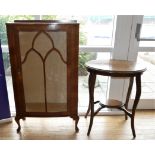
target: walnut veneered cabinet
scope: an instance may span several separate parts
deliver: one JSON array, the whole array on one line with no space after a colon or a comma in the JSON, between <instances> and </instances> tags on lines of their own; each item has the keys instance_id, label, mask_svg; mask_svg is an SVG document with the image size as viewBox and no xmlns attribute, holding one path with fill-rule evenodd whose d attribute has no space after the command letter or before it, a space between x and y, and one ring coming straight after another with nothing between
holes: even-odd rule
<instances>
[{"instance_id":1,"label":"walnut veneered cabinet","mask_svg":"<svg viewBox=\"0 0 155 155\"><path fill-rule=\"evenodd\" d=\"M23 22L7 23L6 25L7 29L8 41L10 56L11 67L14 93L16 110L16 115L15 119L18 125L17 133L21 128L20 123L20 119L25 119L25 117L58 117L69 116L75 120L75 130L78 131L78 127L77 126L79 118L78 115L78 72L79 30L79 24L74 22L66 23L53 22L47 21L49 22Z\"/></svg>"}]
</instances>

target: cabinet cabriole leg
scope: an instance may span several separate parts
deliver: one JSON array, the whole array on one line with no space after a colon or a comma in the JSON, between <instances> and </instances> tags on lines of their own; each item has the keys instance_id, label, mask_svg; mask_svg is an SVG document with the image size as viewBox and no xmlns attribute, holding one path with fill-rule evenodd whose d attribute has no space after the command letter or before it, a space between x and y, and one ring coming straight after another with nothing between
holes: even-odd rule
<instances>
[{"instance_id":1,"label":"cabinet cabriole leg","mask_svg":"<svg viewBox=\"0 0 155 155\"><path fill-rule=\"evenodd\" d=\"M79 120L79 115L75 121L75 131L78 132L79 132L78 124Z\"/></svg>"},{"instance_id":2,"label":"cabinet cabriole leg","mask_svg":"<svg viewBox=\"0 0 155 155\"><path fill-rule=\"evenodd\" d=\"M18 126L17 131L17 133L19 133L21 129L20 121L20 117L16 116L15 119L16 122Z\"/></svg>"},{"instance_id":3,"label":"cabinet cabriole leg","mask_svg":"<svg viewBox=\"0 0 155 155\"><path fill-rule=\"evenodd\" d=\"M79 132L78 124L79 120L79 116L74 116L72 117L75 122L75 129L76 133Z\"/></svg>"}]
</instances>

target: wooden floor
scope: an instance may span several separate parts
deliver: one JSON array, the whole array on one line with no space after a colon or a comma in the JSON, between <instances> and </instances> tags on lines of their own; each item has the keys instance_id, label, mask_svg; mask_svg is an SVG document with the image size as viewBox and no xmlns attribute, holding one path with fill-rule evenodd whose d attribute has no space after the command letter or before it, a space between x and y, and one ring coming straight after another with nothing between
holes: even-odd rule
<instances>
[{"instance_id":1,"label":"wooden floor","mask_svg":"<svg viewBox=\"0 0 155 155\"><path fill-rule=\"evenodd\" d=\"M74 122L71 118L67 117L55 118L26 118L26 120L25 121L21 120L21 124L22 128L20 134L17 134L16 131L17 125L14 120L10 123L0 124L0 139L2 139L7 140L5 139L14 140L130 140L133 138L132 135L130 123L130 118L126 121L125 122L124 116L95 116L93 126L91 131L90 136L87 136L87 132L89 124L89 117L85 120L84 116L80 116L79 124L78 125L80 130L79 133L75 133L74 128ZM137 111L135 117L135 127L137 136L135 140L151 140L149 139L155 140L155 110L145 110L141 111Z\"/></svg>"}]
</instances>

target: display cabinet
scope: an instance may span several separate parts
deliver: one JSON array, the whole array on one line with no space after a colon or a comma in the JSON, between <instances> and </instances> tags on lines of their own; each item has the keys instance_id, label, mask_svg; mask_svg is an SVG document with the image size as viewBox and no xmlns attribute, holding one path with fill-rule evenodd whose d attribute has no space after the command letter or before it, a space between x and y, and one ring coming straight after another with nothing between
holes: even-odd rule
<instances>
[{"instance_id":1,"label":"display cabinet","mask_svg":"<svg viewBox=\"0 0 155 155\"><path fill-rule=\"evenodd\" d=\"M78 62L79 40L79 24L74 22L60 22L56 21L38 22L29 22L17 21L19 22L9 23L6 24L7 30L8 42L10 57L13 84L16 112L15 120L18 125L17 132L21 130L20 119L25 119L25 117L62 117L69 116L75 120L75 129L77 133L79 127L77 126L79 118L78 115Z\"/></svg>"}]
</instances>

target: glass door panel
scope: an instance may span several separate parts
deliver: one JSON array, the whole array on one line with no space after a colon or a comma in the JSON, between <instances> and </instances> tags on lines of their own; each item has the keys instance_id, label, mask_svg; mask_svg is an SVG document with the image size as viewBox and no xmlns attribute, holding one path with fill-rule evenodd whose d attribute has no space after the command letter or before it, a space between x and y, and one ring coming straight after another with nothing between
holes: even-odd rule
<instances>
[{"instance_id":1,"label":"glass door panel","mask_svg":"<svg viewBox=\"0 0 155 155\"><path fill-rule=\"evenodd\" d=\"M46 55L45 67L46 81L46 91L47 97L46 95L47 101L47 111L50 112L62 112L67 111L67 36L66 32L51 32L53 33L49 33L53 41L53 49L49 51Z\"/></svg>"},{"instance_id":2,"label":"glass door panel","mask_svg":"<svg viewBox=\"0 0 155 155\"><path fill-rule=\"evenodd\" d=\"M45 112L45 103L44 84L44 70L43 63L41 58L43 58L37 53L39 53L35 48L35 41L34 44L34 48L32 43L38 32L19 32L20 53L21 54L22 72L23 81L24 93L26 109L26 112Z\"/></svg>"},{"instance_id":3,"label":"glass door panel","mask_svg":"<svg viewBox=\"0 0 155 155\"><path fill-rule=\"evenodd\" d=\"M33 52L31 52L28 57L26 62L22 65L22 74L23 78L24 94L25 98L26 110L28 112L45 112L45 107L44 84L43 67L42 62L38 55Z\"/></svg>"},{"instance_id":4,"label":"glass door panel","mask_svg":"<svg viewBox=\"0 0 155 155\"><path fill-rule=\"evenodd\" d=\"M42 31L38 32L19 32L20 40L20 47L21 57L22 69L23 83L26 109L27 112L58 112L67 111L67 36L66 32L47 32Z\"/></svg>"}]
</instances>

